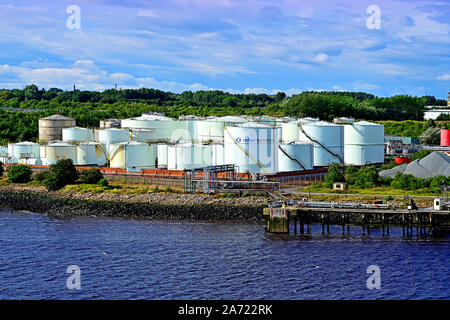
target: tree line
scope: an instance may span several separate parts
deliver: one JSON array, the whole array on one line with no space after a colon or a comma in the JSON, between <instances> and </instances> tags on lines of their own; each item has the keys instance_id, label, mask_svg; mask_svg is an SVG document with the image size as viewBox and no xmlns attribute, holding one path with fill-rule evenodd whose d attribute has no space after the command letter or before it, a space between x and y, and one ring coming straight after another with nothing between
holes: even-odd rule
<instances>
[{"instance_id":1,"label":"tree line","mask_svg":"<svg viewBox=\"0 0 450 320\"><path fill-rule=\"evenodd\" d=\"M58 112L64 115L75 118L78 126L97 127L101 119L134 117L146 112L164 112L167 116L176 118L182 115L215 116L233 115L314 117L329 121L336 117L350 117L369 120L413 120L422 121L426 105L446 104L446 100L438 100L431 96L417 97L402 95L385 98L380 98L364 92L304 92L288 97L282 91L272 95L262 94L233 94L217 90L213 91L186 91L178 94L149 88L99 91L64 91L58 88L40 89L35 85L30 85L22 89L0 89L0 143L24 140L35 140L38 135L38 119ZM25 111L14 111L10 109L17 109ZM36 111L29 112L28 108Z\"/></svg>"}]
</instances>

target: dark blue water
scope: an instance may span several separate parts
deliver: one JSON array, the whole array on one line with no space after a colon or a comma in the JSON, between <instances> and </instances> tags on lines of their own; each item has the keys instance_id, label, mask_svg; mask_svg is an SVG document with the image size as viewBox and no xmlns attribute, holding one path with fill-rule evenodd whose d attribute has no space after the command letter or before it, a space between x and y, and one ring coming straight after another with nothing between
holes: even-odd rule
<instances>
[{"instance_id":1,"label":"dark blue water","mask_svg":"<svg viewBox=\"0 0 450 320\"><path fill-rule=\"evenodd\" d=\"M42 215L1 210L0 215L0 299L450 299L450 237L417 239L415 235L403 238L401 229L392 229L390 238L383 238L380 230L372 230L369 237L362 237L360 227L352 227L350 236L341 236L341 227L333 227L330 235L321 236L321 226L313 226L311 238L296 236L275 236L265 233L263 225L247 223L140 221L86 217L78 218L55 218ZM66 284L68 265L78 265L81 271L81 290L68 290ZM379 265L381 272L381 289L369 290L366 285L367 275L366 270L369 265Z\"/></svg>"}]
</instances>

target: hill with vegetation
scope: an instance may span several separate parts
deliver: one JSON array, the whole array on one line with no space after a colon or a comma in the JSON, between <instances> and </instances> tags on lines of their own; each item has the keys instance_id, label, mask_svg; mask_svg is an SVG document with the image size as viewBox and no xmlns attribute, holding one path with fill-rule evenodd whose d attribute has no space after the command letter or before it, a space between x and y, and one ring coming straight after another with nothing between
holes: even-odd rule
<instances>
[{"instance_id":1,"label":"hill with vegetation","mask_svg":"<svg viewBox=\"0 0 450 320\"><path fill-rule=\"evenodd\" d=\"M64 115L75 118L78 126L89 127L99 127L99 120L111 118L124 118L138 116L146 112L162 112L171 117L178 117L182 115L214 116L237 115L314 117L329 121L336 117L352 117L358 119L385 121L391 120L398 121L422 121L426 105L446 105L446 100L438 100L431 96L417 97L402 95L384 98L361 92L303 92L288 98L283 91L273 95L261 94L233 94L221 91L187 91L180 94L147 88L118 90L112 89L101 92L95 91L64 91L58 88L40 89L35 85L30 85L22 89L0 90L0 143L30 140L36 140L38 136L38 119L58 112Z\"/></svg>"}]
</instances>

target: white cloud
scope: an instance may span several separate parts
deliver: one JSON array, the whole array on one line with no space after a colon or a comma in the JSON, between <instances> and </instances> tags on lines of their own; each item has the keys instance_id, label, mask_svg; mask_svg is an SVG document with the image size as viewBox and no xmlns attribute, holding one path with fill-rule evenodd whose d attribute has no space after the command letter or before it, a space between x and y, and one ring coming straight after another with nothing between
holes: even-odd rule
<instances>
[{"instance_id":1,"label":"white cloud","mask_svg":"<svg viewBox=\"0 0 450 320\"><path fill-rule=\"evenodd\" d=\"M444 80L442 81L450 80L450 74L444 74L442 75L437 77L437 80Z\"/></svg>"},{"instance_id":2,"label":"white cloud","mask_svg":"<svg viewBox=\"0 0 450 320\"><path fill-rule=\"evenodd\" d=\"M312 60L315 62L321 63L325 63L328 59L328 55L324 53L319 53L321 54L316 55L314 59Z\"/></svg>"}]
</instances>

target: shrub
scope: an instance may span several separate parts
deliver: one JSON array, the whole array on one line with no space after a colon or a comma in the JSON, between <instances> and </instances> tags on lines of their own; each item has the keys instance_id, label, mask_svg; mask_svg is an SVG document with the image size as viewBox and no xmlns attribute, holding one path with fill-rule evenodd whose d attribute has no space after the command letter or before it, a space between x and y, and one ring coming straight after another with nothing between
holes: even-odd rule
<instances>
[{"instance_id":1,"label":"shrub","mask_svg":"<svg viewBox=\"0 0 450 320\"><path fill-rule=\"evenodd\" d=\"M97 184L100 186L105 187L107 187L109 184L108 180L105 178L101 178L98 182Z\"/></svg>"},{"instance_id":2,"label":"shrub","mask_svg":"<svg viewBox=\"0 0 450 320\"><path fill-rule=\"evenodd\" d=\"M354 182L355 186L359 187L360 188L370 188L375 187L379 184L379 179L378 172L374 166L369 166L371 167L366 167L362 168L355 174L355 178Z\"/></svg>"},{"instance_id":3,"label":"shrub","mask_svg":"<svg viewBox=\"0 0 450 320\"><path fill-rule=\"evenodd\" d=\"M356 175L359 169L354 166L348 166L345 171L345 178L346 182L350 185L355 185Z\"/></svg>"},{"instance_id":4,"label":"shrub","mask_svg":"<svg viewBox=\"0 0 450 320\"><path fill-rule=\"evenodd\" d=\"M450 184L450 176L448 179L446 176L442 175L439 175L432 178L429 186L433 193L434 192L440 192L440 186L443 185Z\"/></svg>"},{"instance_id":5,"label":"shrub","mask_svg":"<svg viewBox=\"0 0 450 320\"><path fill-rule=\"evenodd\" d=\"M345 179L343 171L339 163L333 163L329 166L327 175L325 177L325 185L330 188L332 187L333 183L338 182L345 182Z\"/></svg>"},{"instance_id":6,"label":"shrub","mask_svg":"<svg viewBox=\"0 0 450 320\"><path fill-rule=\"evenodd\" d=\"M40 183L42 183L48 175L49 174L49 170L42 170L44 171L40 171L34 175L33 179Z\"/></svg>"},{"instance_id":7,"label":"shrub","mask_svg":"<svg viewBox=\"0 0 450 320\"><path fill-rule=\"evenodd\" d=\"M402 174L398 172L391 183L391 186L396 189L409 190L416 190L418 185L416 177L410 174Z\"/></svg>"},{"instance_id":8,"label":"shrub","mask_svg":"<svg viewBox=\"0 0 450 320\"><path fill-rule=\"evenodd\" d=\"M29 182L31 179L32 174L32 170L28 167L24 165L16 165L18 166L14 166L9 170L8 175L8 179L10 182L21 183Z\"/></svg>"},{"instance_id":9,"label":"shrub","mask_svg":"<svg viewBox=\"0 0 450 320\"><path fill-rule=\"evenodd\" d=\"M394 198L393 197L389 195L384 197L384 201L387 201L385 202L390 201Z\"/></svg>"},{"instance_id":10,"label":"shrub","mask_svg":"<svg viewBox=\"0 0 450 320\"><path fill-rule=\"evenodd\" d=\"M94 168L80 172L80 181L85 184L96 184L104 178L103 175L99 169Z\"/></svg>"},{"instance_id":11,"label":"shrub","mask_svg":"<svg viewBox=\"0 0 450 320\"><path fill-rule=\"evenodd\" d=\"M57 163L51 166L49 172L43 182L43 185L49 190L57 190L63 188L65 185L74 183L78 178L78 173L71 159L65 159L63 160L58 160Z\"/></svg>"},{"instance_id":12,"label":"shrub","mask_svg":"<svg viewBox=\"0 0 450 320\"><path fill-rule=\"evenodd\" d=\"M3 164L0 160L0 177L2 177L4 172Z\"/></svg>"}]
</instances>

